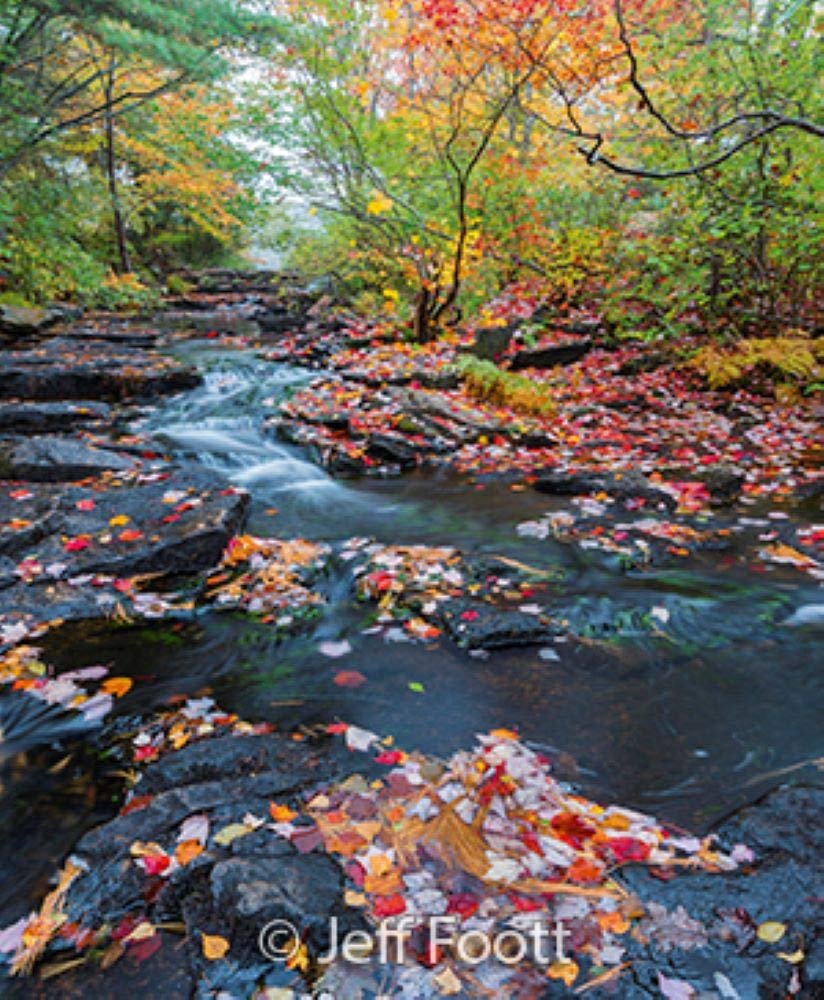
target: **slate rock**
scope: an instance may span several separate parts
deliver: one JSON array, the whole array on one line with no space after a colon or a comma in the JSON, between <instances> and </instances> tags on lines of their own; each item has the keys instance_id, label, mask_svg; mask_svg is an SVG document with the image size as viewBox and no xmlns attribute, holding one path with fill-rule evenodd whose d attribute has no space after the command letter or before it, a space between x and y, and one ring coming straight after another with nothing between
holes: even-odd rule
<instances>
[{"instance_id":1,"label":"slate rock","mask_svg":"<svg viewBox=\"0 0 824 1000\"><path fill-rule=\"evenodd\" d=\"M29 307L0 304L0 334L13 339L39 333L61 321L64 317L64 312L58 308L51 308Z\"/></svg>"},{"instance_id":2,"label":"slate rock","mask_svg":"<svg viewBox=\"0 0 824 1000\"><path fill-rule=\"evenodd\" d=\"M456 599L444 603L439 608L440 621L451 638L462 647L477 649L494 649L515 646L545 643L563 630L551 623L546 615L534 615L514 609L500 608L486 602ZM461 617L467 613L471 615L469 619Z\"/></svg>"},{"instance_id":3,"label":"slate rock","mask_svg":"<svg viewBox=\"0 0 824 1000\"><path fill-rule=\"evenodd\" d=\"M733 503L739 496L746 477L743 472L728 465L720 464L712 467L700 476L710 494L711 502L715 505L725 505Z\"/></svg>"},{"instance_id":4,"label":"slate rock","mask_svg":"<svg viewBox=\"0 0 824 1000\"><path fill-rule=\"evenodd\" d=\"M112 450L91 446L74 438L55 435L31 437L14 446L6 456L4 473L10 478L31 482L72 482L100 474L105 471L124 472L135 467L132 460Z\"/></svg>"},{"instance_id":5,"label":"slate rock","mask_svg":"<svg viewBox=\"0 0 824 1000\"><path fill-rule=\"evenodd\" d=\"M512 358L509 365L511 371L519 371L530 368L541 369L547 369L576 362L586 355L592 348L592 341L588 339L540 348L519 350Z\"/></svg>"},{"instance_id":6,"label":"slate rock","mask_svg":"<svg viewBox=\"0 0 824 1000\"><path fill-rule=\"evenodd\" d=\"M39 434L64 430L70 427L86 427L106 421L111 417L111 407L104 403L88 401L69 402L46 401L42 402L28 402L6 403L0 408L0 433L29 434Z\"/></svg>"},{"instance_id":7,"label":"slate rock","mask_svg":"<svg viewBox=\"0 0 824 1000\"><path fill-rule=\"evenodd\" d=\"M135 398L148 398L197 386L203 377L193 368L152 351L112 344L103 339L83 340L62 337L49 339L36 349L0 351L0 399L49 400L87 400L114 401Z\"/></svg>"},{"instance_id":8,"label":"slate rock","mask_svg":"<svg viewBox=\"0 0 824 1000\"><path fill-rule=\"evenodd\" d=\"M661 504L671 510L677 509L677 500L665 491L653 486L643 474L633 471L622 473L577 473L553 470L538 471L533 488L542 493L564 496L578 496L601 492L605 492L617 499L630 499L638 497Z\"/></svg>"}]
</instances>

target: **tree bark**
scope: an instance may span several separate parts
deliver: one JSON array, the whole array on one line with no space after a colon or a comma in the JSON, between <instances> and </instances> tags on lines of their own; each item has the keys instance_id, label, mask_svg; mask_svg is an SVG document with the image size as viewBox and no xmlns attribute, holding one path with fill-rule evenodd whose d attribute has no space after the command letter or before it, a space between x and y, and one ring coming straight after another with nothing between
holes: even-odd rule
<instances>
[{"instance_id":1,"label":"tree bark","mask_svg":"<svg viewBox=\"0 0 824 1000\"><path fill-rule=\"evenodd\" d=\"M121 206L116 170L115 131L114 99L116 64L113 59L108 66L105 85L105 100L106 104L104 117L106 141L106 165L112 212L113 225L117 251L116 271L121 274L129 273L132 269L129 253L124 219Z\"/></svg>"}]
</instances>

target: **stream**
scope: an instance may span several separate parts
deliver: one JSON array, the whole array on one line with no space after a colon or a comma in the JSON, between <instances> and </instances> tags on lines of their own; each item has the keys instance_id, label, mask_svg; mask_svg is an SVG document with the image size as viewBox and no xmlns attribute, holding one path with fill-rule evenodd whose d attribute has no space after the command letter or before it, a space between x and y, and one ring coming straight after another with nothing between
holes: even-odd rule
<instances>
[{"instance_id":1,"label":"stream","mask_svg":"<svg viewBox=\"0 0 824 1000\"><path fill-rule=\"evenodd\" d=\"M502 555L559 577L558 599L603 641L556 643L557 660L541 659L536 647L511 648L479 658L446 642L422 645L364 634L372 611L354 600L342 576L323 580L328 604L308 633L279 643L266 625L232 614L205 614L172 629L168 622L111 629L101 624L64 627L41 642L57 669L104 663L137 682L119 710L130 717L153 710L171 696L209 691L223 707L249 719L266 719L290 728L341 719L395 738L397 745L443 755L472 744L475 733L499 726L516 727L528 743L554 753L562 777L573 780L587 796L640 809L699 831L781 782L785 770L821 754L821 625L790 628L779 624L803 605L820 602L814 581L722 567L707 552L681 571L617 572L593 551L518 536L515 526L565 504L532 491L514 492L504 483L477 484L448 472L420 472L394 479L333 480L297 448L282 443L262 429L262 420L289 393L316 374L196 340L176 346L176 355L199 366L206 379L200 387L157 404L135 429L153 435L176 459L204 463L251 492L248 533L338 541L358 535L391 542L454 545L463 551ZM8 895L0 900L1 922L18 918L26 899L33 903L79 833L112 813L118 785L92 739L57 729L7 755L1 767L6 806L0 821L0 871ZM615 634L613 624L624 612L666 607L677 641L653 642L647 635ZM332 660L318 652L319 643L345 637L354 646L350 655ZM335 686L333 678L338 669L359 670L368 682L356 690ZM27 833L25 874L19 873L19 837L24 824Z\"/></svg>"}]
</instances>

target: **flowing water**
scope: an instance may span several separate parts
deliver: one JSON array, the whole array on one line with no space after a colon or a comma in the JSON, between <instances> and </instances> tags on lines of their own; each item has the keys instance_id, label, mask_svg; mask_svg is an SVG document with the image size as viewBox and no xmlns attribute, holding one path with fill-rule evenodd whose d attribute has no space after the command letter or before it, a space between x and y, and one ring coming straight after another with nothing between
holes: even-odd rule
<instances>
[{"instance_id":1,"label":"flowing water","mask_svg":"<svg viewBox=\"0 0 824 1000\"><path fill-rule=\"evenodd\" d=\"M137 681L121 708L132 715L151 711L172 695L211 691L222 706L250 719L268 719L286 726L327 722L337 717L394 737L400 746L444 754L472 742L474 733L491 727L516 725L526 740L554 752L562 777L573 778L587 795L615 800L698 830L780 782L784 774L809 775L793 766L821 754L821 624L791 628L778 624L799 607L820 602L816 587L784 572L757 575L717 566L710 554L678 572L621 573L590 551L519 537L514 526L553 508L552 498L431 471L394 479L333 480L303 453L263 432L262 419L288 393L311 379L305 370L262 362L249 353L222 350L202 342L188 342L179 352L204 370L205 384L154 408L142 426L176 456L215 468L251 492L250 533L337 541L363 534L398 543L436 543L513 558L563 576L556 598L569 617L605 641L556 644L557 661L544 662L535 648L504 649L481 661L447 643L428 646L393 642L362 634L371 610L354 602L343 578L324 581L329 603L310 633L279 643L266 626L235 615L204 614L181 628L163 624L114 629L100 625L66 627L45 640L49 660L61 669L102 662ZM9 889L0 902L0 923L21 916L78 835L110 812L116 784L92 742L47 718L31 720L32 739L20 736L2 764L6 806L0 819L0 879ZM615 623L658 605L668 609L675 642L662 643L630 628L616 638ZM319 642L346 635L355 649L345 659L331 660L318 653ZM359 670L368 682L358 689L338 688L332 680L339 669ZM23 826L27 830L26 875L20 879L16 849ZM424 685L424 694L409 690L411 680Z\"/></svg>"}]
</instances>

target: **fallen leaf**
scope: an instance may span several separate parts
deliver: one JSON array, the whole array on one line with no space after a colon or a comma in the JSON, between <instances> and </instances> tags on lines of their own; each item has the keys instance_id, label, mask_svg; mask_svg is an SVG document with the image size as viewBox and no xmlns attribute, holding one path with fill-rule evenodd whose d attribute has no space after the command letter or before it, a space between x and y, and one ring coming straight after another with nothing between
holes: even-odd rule
<instances>
[{"instance_id":1,"label":"fallen leaf","mask_svg":"<svg viewBox=\"0 0 824 1000\"><path fill-rule=\"evenodd\" d=\"M334 683L339 686L353 688L358 687L365 683L367 679L363 674L357 671L339 671L334 678Z\"/></svg>"},{"instance_id":2,"label":"fallen leaf","mask_svg":"<svg viewBox=\"0 0 824 1000\"><path fill-rule=\"evenodd\" d=\"M218 935L208 935L204 933L201 936L202 949L204 957L211 961L222 959L228 951L230 946L229 941Z\"/></svg>"},{"instance_id":3,"label":"fallen leaf","mask_svg":"<svg viewBox=\"0 0 824 1000\"><path fill-rule=\"evenodd\" d=\"M786 924L776 921L765 921L758 926L756 934L761 941L768 943L776 943L781 940L786 932Z\"/></svg>"},{"instance_id":4,"label":"fallen leaf","mask_svg":"<svg viewBox=\"0 0 824 1000\"><path fill-rule=\"evenodd\" d=\"M321 653L326 656L332 658L339 658L351 652L352 648L348 640L345 639L337 642L333 641L325 641L321 643L318 648Z\"/></svg>"},{"instance_id":5,"label":"fallen leaf","mask_svg":"<svg viewBox=\"0 0 824 1000\"><path fill-rule=\"evenodd\" d=\"M133 682L131 678L125 677L113 677L105 680L101 685L101 691L116 697L121 697L127 693L133 686Z\"/></svg>"},{"instance_id":6,"label":"fallen leaf","mask_svg":"<svg viewBox=\"0 0 824 1000\"><path fill-rule=\"evenodd\" d=\"M241 823L233 823L224 827L217 833L213 836L213 842L221 846L227 846L236 839L252 832L250 828L246 825Z\"/></svg>"}]
</instances>

